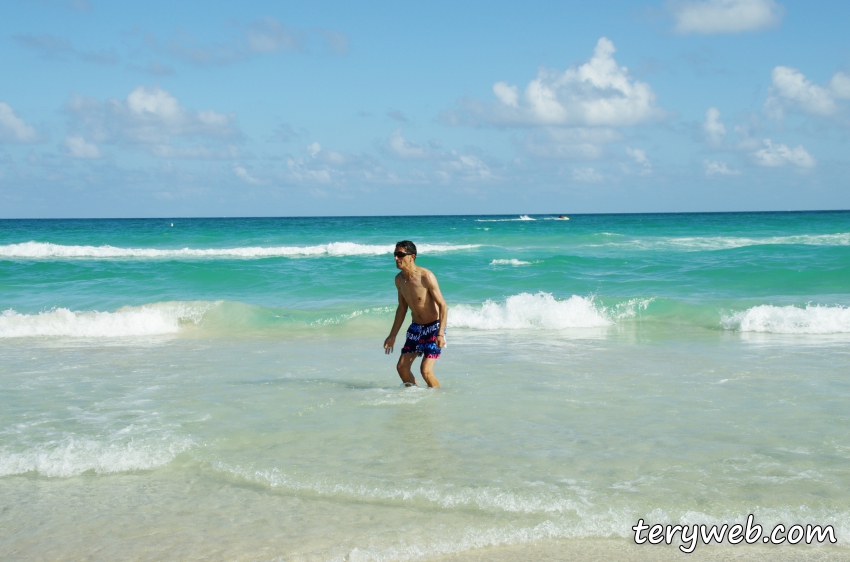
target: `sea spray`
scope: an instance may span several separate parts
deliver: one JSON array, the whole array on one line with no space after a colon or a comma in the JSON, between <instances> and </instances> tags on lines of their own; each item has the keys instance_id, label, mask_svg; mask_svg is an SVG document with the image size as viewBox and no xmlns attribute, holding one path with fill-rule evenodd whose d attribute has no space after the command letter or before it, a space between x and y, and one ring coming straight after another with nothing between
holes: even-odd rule
<instances>
[{"instance_id":1,"label":"sea spray","mask_svg":"<svg viewBox=\"0 0 850 562\"><path fill-rule=\"evenodd\" d=\"M91 246L65 245L32 241L24 243L0 246L0 258L37 259L120 259L143 258L176 259L202 258L251 259L279 257L354 256L374 256L391 254L394 248L393 244L385 245L375 245L346 242L339 242L310 246L235 247L231 248L185 248L173 249L151 248L121 248L108 245ZM475 244L421 244L418 251L423 254L475 249L480 246Z\"/></svg>"},{"instance_id":2,"label":"sea spray","mask_svg":"<svg viewBox=\"0 0 850 562\"><path fill-rule=\"evenodd\" d=\"M11 338L49 336L60 336L86 338L100 338L156 335L177 333L182 325L187 323L198 324L206 313L220 303L205 302L165 302L137 307L124 307L114 312L84 311L72 311L66 308L59 308L35 314L21 314L10 309L0 313L0 338Z\"/></svg>"},{"instance_id":3,"label":"sea spray","mask_svg":"<svg viewBox=\"0 0 850 562\"><path fill-rule=\"evenodd\" d=\"M551 293L541 292L536 294L524 293L508 297L502 304L489 300L479 307L461 304L450 308L449 324L451 327L487 330L508 329L547 329L594 328L612 326L617 319L634 316L640 308L646 309L650 301L646 299L629 301L612 311L596 303L595 298L575 295L565 300L556 300Z\"/></svg>"},{"instance_id":4,"label":"sea spray","mask_svg":"<svg viewBox=\"0 0 850 562\"><path fill-rule=\"evenodd\" d=\"M25 450L14 451L6 447L0 449L0 477L4 476L33 473L48 477L70 478L91 471L97 474L110 474L140 470L151 470L168 464L179 454L189 449L194 444L190 438L166 434L155 438L148 437L136 438L125 436L119 439L113 438L96 439L82 436L67 437L62 440L34 445Z\"/></svg>"},{"instance_id":5,"label":"sea spray","mask_svg":"<svg viewBox=\"0 0 850 562\"><path fill-rule=\"evenodd\" d=\"M781 334L823 334L850 333L850 307L834 306L808 305L804 308L792 306L759 305L740 312L722 313L721 322L726 329L744 332L761 332Z\"/></svg>"}]
</instances>

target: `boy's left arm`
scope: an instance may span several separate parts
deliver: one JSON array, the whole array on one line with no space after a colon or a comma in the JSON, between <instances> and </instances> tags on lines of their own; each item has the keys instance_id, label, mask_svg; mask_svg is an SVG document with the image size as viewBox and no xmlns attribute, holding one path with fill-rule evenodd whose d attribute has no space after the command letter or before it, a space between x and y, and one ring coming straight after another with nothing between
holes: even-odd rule
<instances>
[{"instance_id":1,"label":"boy's left arm","mask_svg":"<svg viewBox=\"0 0 850 562\"><path fill-rule=\"evenodd\" d=\"M440 320L440 328L437 337L438 339L437 344L439 348L445 347L445 333L447 322L448 309L447 304L439 288L436 278L430 271L427 277L428 286L426 287L429 291L435 303L438 307Z\"/></svg>"}]
</instances>

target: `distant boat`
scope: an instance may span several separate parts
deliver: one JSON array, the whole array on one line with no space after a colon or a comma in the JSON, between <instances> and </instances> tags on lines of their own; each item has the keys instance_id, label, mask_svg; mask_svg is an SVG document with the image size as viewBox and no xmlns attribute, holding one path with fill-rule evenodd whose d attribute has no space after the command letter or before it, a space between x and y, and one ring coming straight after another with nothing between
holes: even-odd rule
<instances>
[{"instance_id":1,"label":"distant boat","mask_svg":"<svg viewBox=\"0 0 850 562\"><path fill-rule=\"evenodd\" d=\"M570 220L569 217L568 217L564 215L559 215L557 218L557 220Z\"/></svg>"}]
</instances>

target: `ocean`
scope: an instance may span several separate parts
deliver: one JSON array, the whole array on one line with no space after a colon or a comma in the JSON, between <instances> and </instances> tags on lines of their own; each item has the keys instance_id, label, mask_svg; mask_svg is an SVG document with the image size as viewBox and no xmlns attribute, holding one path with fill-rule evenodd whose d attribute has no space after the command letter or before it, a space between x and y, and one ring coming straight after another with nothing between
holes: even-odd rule
<instances>
[{"instance_id":1,"label":"ocean","mask_svg":"<svg viewBox=\"0 0 850 562\"><path fill-rule=\"evenodd\" d=\"M488 216L0 221L0 558L7 560L268 560L319 561L496 560L850 559L850 212L767 213L532 216ZM449 306L447 345L434 370L443 388L404 388L382 346L392 324L395 302L393 244L406 238L417 243L417 264L434 271ZM632 527L640 520L664 524L741 524L750 513L763 526L803 524L833 525L838 543L805 545L700 545L688 556L672 545L634 544Z\"/></svg>"}]
</instances>

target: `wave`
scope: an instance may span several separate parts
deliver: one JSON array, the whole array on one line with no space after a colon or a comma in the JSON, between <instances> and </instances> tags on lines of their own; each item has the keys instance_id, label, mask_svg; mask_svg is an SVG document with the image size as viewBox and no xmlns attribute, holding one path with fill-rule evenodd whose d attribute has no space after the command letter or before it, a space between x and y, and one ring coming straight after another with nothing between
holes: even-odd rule
<instances>
[{"instance_id":1,"label":"wave","mask_svg":"<svg viewBox=\"0 0 850 562\"><path fill-rule=\"evenodd\" d=\"M98 474L107 474L140 470L151 470L168 464L178 455L193 446L193 442L187 437L166 436L159 438L135 439L112 442L104 442L87 438L69 438L59 442L43 444L23 452L12 452L0 449L0 477L34 472L46 477L70 477L93 471Z\"/></svg>"},{"instance_id":2,"label":"wave","mask_svg":"<svg viewBox=\"0 0 850 562\"><path fill-rule=\"evenodd\" d=\"M36 314L20 314L10 309L0 313L0 339L24 337L55 336L94 338L161 335L177 333L183 325L199 323L206 312L222 302L199 302L165 302L133 307L124 307L114 312L82 311L75 312L65 308L59 308Z\"/></svg>"},{"instance_id":3,"label":"wave","mask_svg":"<svg viewBox=\"0 0 850 562\"><path fill-rule=\"evenodd\" d=\"M331 327L356 322L366 322L371 325L391 317L395 307L374 307L345 312L313 311L288 311L228 301L173 301L134 306L125 306L113 312L89 311L73 311L66 308L58 308L34 314L22 314L10 309L0 313L0 339L36 337L60 337L98 339L174 335L193 328L207 334L242 333L267 334L277 330ZM489 300L478 306L463 304L451 306L449 322L453 328L494 329L551 329L608 327L621 319L633 317L654 299L635 299L607 307L597 303L593 297L574 296L565 300L558 300L548 293L523 293L509 297L503 304Z\"/></svg>"},{"instance_id":4,"label":"wave","mask_svg":"<svg viewBox=\"0 0 850 562\"><path fill-rule=\"evenodd\" d=\"M524 261L516 259L495 259L491 261L490 265L511 265L513 266L528 265L532 263L528 261Z\"/></svg>"},{"instance_id":5,"label":"wave","mask_svg":"<svg viewBox=\"0 0 850 562\"><path fill-rule=\"evenodd\" d=\"M608 242L590 245L600 247L609 246L628 247L640 250L657 250L662 249L686 251L708 251L732 249L751 246L768 245L802 245L825 246L850 246L850 233L837 233L835 234L781 236L760 238L738 237L674 237L644 238L615 242Z\"/></svg>"},{"instance_id":6,"label":"wave","mask_svg":"<svg viewBox=\"0 0 850 562\"><path fill-rule=\"evenodd\" d=\"M508 297L503 304L488 300L480 307L461 304L450 308L449 325L456 328L469 328L485 330L510 329L554 329L607 327L613 325L616 320L633 317L641 310L645 310L653 299L635 299L621 303L610 309L596 303L594 297L584 297L576 295L564 300L556 300L551 293L540 292L536 294L524 293Z\"/></svg>"},{"instance_id":7,"label":"wave","mask_svg":"<svg viewBox=\"0 0 850 562\"><path fill-rule=\"evenodd\" d=\"M393 245L372 245L349 242L338 242L309 246L283 246L192 249L123 248L106 245L100 246L65 245L30 241L30 242L0 246L0 258L65 259L84 258L105 259L128 258L167 258L176 259L207 258L252 259L278 257L343 256L372 256L390 254L395 250ZM474 249L481 246L476 244L453 245L449 244L420 244L417 249L422 254Z\"/></svg>"},{"instance_id":8,"label":"wave","mask_svg":"<svg viewBox=\"0 0 850 562\"><path fill-rule=\"evenodd\" d=\"M476 222L505 222L526 221L533 221L538 220L526 215L522 215L518 218L494 219L476 219Z\"/></svg>"},{"instance_id":9,"label":"wave","mask_svg":"<svg viewBox=\"0 0 850 562\"><path fill-rule=\"evenodd\" d=\"M308 491L330 497L346 497L369 501L380 500L431 503L444 508L473 507L480 510L522 513L563 513L580 511L584 504L580 493L572 489L566 491L574 497L561 497L565 490L557 486L550 486L545 490L537 490L530 493L488 486L478 488L415 484L408 486L399 486L374 478L359 483L313 477L305 478L288 474L276 468L264 469L248 468L217 461L213 463L215 469L255 483L296 491ZM422 391L421 395L426 395L428 391ZM411 394L405 390L402 394Z\"/></svg>"},{"instance_id":10,"label":"wave","mask_svg":"<svg viewBox=\"0 0 850 562\"><path fill-rule=\"evenodd\" d=\"M832 306L808 305L804 308L793 306L787 306L759 305L744 311L722 314L721 322L726 329L744 332L758 332L784 334L821 334L850 333L850 307Z\"/></svg>"}]
</instances>

